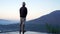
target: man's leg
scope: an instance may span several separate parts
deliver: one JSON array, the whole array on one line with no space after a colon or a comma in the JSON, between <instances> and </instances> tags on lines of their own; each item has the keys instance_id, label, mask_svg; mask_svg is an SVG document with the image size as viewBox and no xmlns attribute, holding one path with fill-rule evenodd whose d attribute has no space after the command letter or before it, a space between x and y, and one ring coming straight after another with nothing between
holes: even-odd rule
<instances>
[{"instance_id":1,"label":"man's leg","mask_svg":"<svg viewBox=\"0 0 60 34\"><path fill-rule=\"evenodd\" d=\"M24 32L25 22L26 18L23 18L22 29L22 33L24 34Z\"/></svg>"},{"instance_id":2,"label":"man's leg","mask_svg":"<svg viewBox=\"0 0 60 34\"><path fill-rule=\"evenodd\" d=\"M21 34L22 30L22 18L20 16L20 34Z\"/></svg>"},{"instance_id":3,"label":"man's leg","mask_svg":"<svg viewBox=\"0 0 60 34\"><path fill-rule=\"evenodd\" d=\"M23 26L23 34L24 34L25 30L24 31L25 25L24 23Z\"/></svg>"},{"instance_id":4,"label":"man's leg","mask_svg":"<svg viewBox=\"0 0 60 34\"><path fill-rule=\"evenodd\" d=\"M20 34L21 34L21 32L24 34L24 30L25 24L24 24L26 20L26 18L20 18L20 23L21 21L20 26Z\"/></svg>"}]
</instances>

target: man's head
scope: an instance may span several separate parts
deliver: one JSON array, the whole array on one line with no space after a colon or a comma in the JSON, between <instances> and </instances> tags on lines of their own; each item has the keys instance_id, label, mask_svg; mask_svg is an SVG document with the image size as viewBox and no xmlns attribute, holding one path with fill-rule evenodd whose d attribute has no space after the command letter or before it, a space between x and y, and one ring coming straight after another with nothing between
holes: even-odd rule
<instances>
[{"instance_id":1,"label":"man's head","mask_svg":"<svg viewBox=\"0 0 60 34\"><path fill-rule=\"evenodd\" d=\"M24 8L26 4L25 3L24 1L22 5Z\"/></svg>"}]
</instances>

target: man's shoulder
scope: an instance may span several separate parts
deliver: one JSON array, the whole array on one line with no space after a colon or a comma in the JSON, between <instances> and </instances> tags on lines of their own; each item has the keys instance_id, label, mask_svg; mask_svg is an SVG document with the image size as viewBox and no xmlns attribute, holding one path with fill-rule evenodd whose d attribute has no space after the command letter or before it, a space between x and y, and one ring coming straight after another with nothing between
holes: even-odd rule
<instances>
[{"instance_id":1,"label":"man's shoulder","mask_svg":"<svg viewBox=\"0 0 60 34\"><path fill-rule=\"evenodd\" d=\"M27 7L24 8L27 9Z\"/></svg>"},{"instance_id":2,"label":"man's shoulder","mask_svg":"<svg viewBox=\"0 0 60 34\"><path fill-rule=\"evenodd\" d=\"M22 7L19 9L27 9L27 7Z\"/></svg>"}]
</instances>

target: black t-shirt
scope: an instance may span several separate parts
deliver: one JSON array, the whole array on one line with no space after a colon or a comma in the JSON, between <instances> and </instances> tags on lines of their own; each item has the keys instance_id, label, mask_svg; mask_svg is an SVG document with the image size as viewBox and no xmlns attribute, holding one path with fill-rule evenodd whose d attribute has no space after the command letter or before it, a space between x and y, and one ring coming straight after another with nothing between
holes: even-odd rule
<instances>
[{"instance_id":1,"label":"black t-shirt","mask_svg":"<svg viewBox=\"0 0 60 34\"><path fill-rule=\"evenodd\" d=\"M26 17L27 15L27 8L25 7L21 7L20 10L20 17Z\"/></svg>"}]
</instances>

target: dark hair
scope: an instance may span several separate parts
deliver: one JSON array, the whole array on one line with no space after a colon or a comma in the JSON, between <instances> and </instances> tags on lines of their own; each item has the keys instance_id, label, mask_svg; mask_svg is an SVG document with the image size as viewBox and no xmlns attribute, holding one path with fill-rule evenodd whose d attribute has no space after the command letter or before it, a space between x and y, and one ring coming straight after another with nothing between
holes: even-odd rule
<instances>
[{"instance_id":1,"label":"dark hair","mask_svg":"<svg viewBox=\"0 0 60 34\"><path fill-rule=\"evenodd\" d=\"M24 7L26 5L24 1L23 4Z\"/></svg>"}]
</instances>

